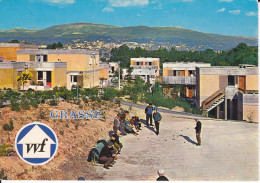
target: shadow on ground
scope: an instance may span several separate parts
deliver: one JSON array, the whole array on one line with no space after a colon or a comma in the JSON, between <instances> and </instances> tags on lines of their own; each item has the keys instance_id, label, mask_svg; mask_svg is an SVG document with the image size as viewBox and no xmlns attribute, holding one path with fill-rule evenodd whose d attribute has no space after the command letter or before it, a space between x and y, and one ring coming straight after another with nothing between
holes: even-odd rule
<instances>
[{"instance_id":1,"label":"shadow on ground","mask_svg":"<svg viewBox=\"0 0 260 183\"><path fill-rule=\"evenodd\" d=\"M194 145L197 145L197 143L189 138L188 136L178 135L182 137L189 142Z\"/></svg>"},{"instance_id":2,"label":"shadow on ground","mask_svg":"<svg viewBox=\"0 0 260 183\"><path fill-rule=\"evenodd\" d=\"M143 123L144 127L145 127L156 134L156 132L153 127L149 126L149 128L146 124L146 120L141 119L139 120Z\"/></svg>"}]
</instances>

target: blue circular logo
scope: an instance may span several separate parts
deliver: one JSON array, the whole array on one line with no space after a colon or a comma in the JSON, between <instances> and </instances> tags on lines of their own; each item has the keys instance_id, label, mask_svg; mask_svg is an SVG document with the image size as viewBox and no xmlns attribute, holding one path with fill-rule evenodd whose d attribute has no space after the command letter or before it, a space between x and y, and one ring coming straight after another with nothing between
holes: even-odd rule
<instances>
[{"instance_id":1,"label":"blue circular logo","mask_svg":"<svg viewBox=\"0 0 260 183\"><path fill-rule=\"evenodd\" d=\"M29 164L34 165L43 165L49 162L55 155L57 151L58 147L58 141L57 137L55 133L50 127L45 124L38 122L34 122L26 125L19 130L16 136L15 142L15 146L17 153L22 160Z\"/></svg>"}]
</instances>

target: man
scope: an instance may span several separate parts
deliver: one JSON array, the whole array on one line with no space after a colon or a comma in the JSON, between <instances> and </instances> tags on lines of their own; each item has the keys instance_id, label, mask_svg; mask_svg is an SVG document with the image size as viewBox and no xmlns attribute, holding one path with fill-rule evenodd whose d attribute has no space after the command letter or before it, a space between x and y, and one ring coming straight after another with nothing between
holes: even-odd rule
<instances>
[{"instance_id":1,"label":"man","mask_svg":"<svg viewBox=\"0 0 260 183\"><path fill-rule=\"evenodd\" d=\"M159 125L162 118L161 114L157 111L158 109L156 106L154 109L153 117L155 122L156 130L156 135L159 135Z\"/></svg>"},{"instance_id":2,"label":"man","mask_svg":"<svg viewBox=\"0 0 260 183\"><path fill-rule=\"evenodd\" d=\"M108 165L109 166L112 167L111 163L115 160L113 159L117 156L114 154L113 155L110 149L113 147L113 143L111 142L110 142L105 146L103 147L100 153L99 160L105 162L104 167L105 169L109 169Z\"/></svg>"},{"instance_id":3,"label":"man","mask_svg":"<svg viewBox=\"0 0 260 183\"><path fill-rule=\"evenodd\" d=\"M120 119L121 115L119 112L116 117L114 119L114 124L113 128L114 134L116 134L120 127Z\"/></svg>"},{"instance_id":4,"label":"man","mask_svg":"<svg viewBox=\"0 0 260 183\"><path fill-rule=\"evenodd\" d=\"M156 181L169 181L164 175L164 171L165 170L161 169L159 171L158 169L158 174L159 176Z\"/></svg>"},{"instance_id":5,"label":"man","mask_svg":"<svg viewBox=\"0 0 260 183\"><path fill-rule=\"evenodd\" d=\"M121 142L120 144L119 138L120 136L120 132L117 133L112 135L111 140L109 141L113 142L114 146L117 148L118 152L120 152L123 146Z\"/></svg>"},{"instance_id":6,"label":"man","mask_svg":"<svg viewBox=\"0 0 260 183\"><path fill-rule=\"evenodd\" d=\"M200 138L202 124L201 123L198 118L195 119L196 123L196 128L195 126L196 133L196 137L198 144L197 142L197 146L200 146L201 144L201 136Z\"/></svg>"},{"instance_id":7,"label":"man","mask_svg":"<svg viewBox=\"0 0 260 183\"><path fill-rule=\"evenodd\" d=\"M121 115L120 122L120 127L121 135L126 135L125 128L125 122L126 118L129 113L130 112L126 111Z\"/></svg>"},{"instance_id":8,"label":"man","mask_svg":"<svg viewBox=\"0 0 260 183\"><path fill-rule=\"evenodd\" d=\"M150 120L150 125L153 126L154 126L152 123L152 118L153 108L151 103L149 103L149 105L145 108L146 120L146 124L149 128L149 118Z\"/></svg>"},{"instance_id":9,"label":"man","mask_svg":"<svg viewBox=\"0 0 260 183\"><path fill-rule=\"evenodd\" d=\"M135 119L135 123L134 121L135 125L136 127L137 125L137 130L141 130L141 122L138 116L136 114Z\"/></svg>"}]
</instances>

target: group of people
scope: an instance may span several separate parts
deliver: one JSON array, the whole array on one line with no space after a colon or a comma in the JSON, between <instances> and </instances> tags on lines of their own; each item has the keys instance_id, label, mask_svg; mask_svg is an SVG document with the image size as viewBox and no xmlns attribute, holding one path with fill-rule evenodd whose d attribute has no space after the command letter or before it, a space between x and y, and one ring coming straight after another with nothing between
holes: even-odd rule
<instances>
[{"instance_id":1,"label":"group of people","mask_svg":"<svg viewBox=\"0 0 260 183\"><path fill-rule=\"evenodd\" d=\"M135 115L130 118L129 113L129 111L124 111L122 114L118 113L116 117L114 119L113 132L116 133L119 131L120 131L122 135L126 135L127 131L129 133L134 133L132 134L137 135L140 133L138 133L141 129L141 122L138 116L136 115Z\"/></svg>"},{"instance_id":2,"label":"group of people","mask_svg":"<svg viewBox=\"0 0 260 183\"><path fill-rule=\"evenodd\" d=\"M110 135L110 139L108 140L105 138L97 142L97 146L90 151L88 159L89 162L95 159L104 164L104 169L108 169L113 166L113 164L117 158L118 155L123 147L123 146L119 139L120 135L126 135L127 133L131 133L138 136L138 133L141 129L142 125L141 121L137 115L135 115L130 118L129 111L123 111L123 113L118 113L114 119L113 128L113 134ZM159 126L162 119L162 115L158 111L158 107L153 107L151 103L145 108L146 119L146 123L147 127L153 126L153 120L154 122L156 130L156 135L159 135ZM201 140L200 136L201 130L201 122L196 117L196 128L195 126L196 133L196 137L198 142L197 145L201 146ZM159 178L156 180L168 180L164 175L164 170L159 170L158 172Z\"/></svg>"}]
</instances>

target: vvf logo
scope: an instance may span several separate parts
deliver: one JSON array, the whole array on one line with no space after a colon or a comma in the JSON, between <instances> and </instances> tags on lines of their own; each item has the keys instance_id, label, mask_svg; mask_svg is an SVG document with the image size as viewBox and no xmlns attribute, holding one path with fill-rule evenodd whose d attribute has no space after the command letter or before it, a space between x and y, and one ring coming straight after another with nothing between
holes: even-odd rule
<instances>
[{"instance_id":1,"label":"vvf logo","mask_svg":"<svg viewBox=\"0 0 260 183\"><path fill-rule=\"evenodd\" d=\"M16 136L15 143L16 151L19 153L17 153L22 160L32 165L41 165L45 164L51 160L55 155L57 151L58 147L58 141L57 137L55 133L50 127L45 124L37 122L33 122L26 125L22 128L19 131Z\"/></svg>"}]
</instances>

